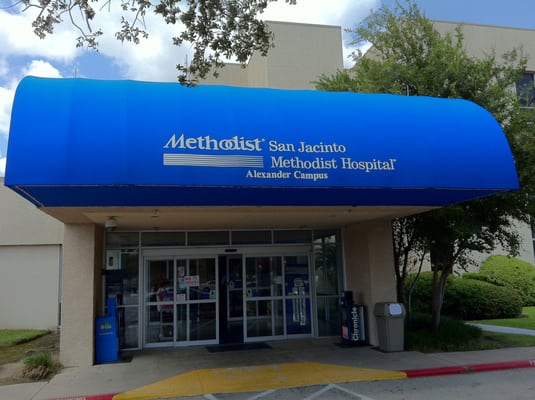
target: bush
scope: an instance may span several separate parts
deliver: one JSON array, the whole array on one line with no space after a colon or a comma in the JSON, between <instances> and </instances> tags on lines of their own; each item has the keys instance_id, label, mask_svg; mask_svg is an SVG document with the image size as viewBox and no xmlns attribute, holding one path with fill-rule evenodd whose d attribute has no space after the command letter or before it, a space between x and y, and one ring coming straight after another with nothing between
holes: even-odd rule
<instances>
[{"instance_id":1,"label":"bush","mask_svg":"<svg viewBox=\"0 0 535 400\"><path fill-rule=\"evenodd\" d=\"M522 310L522 300L516 291L478 280L466 279L450 276L447 283L442 310L442 314L448 316L466 320L483 319L510 318L518 316ZM430 314L432 310L432 288L433 272L425 272L420 275L412 295L411 311L419 312ZM406 291L414 276L410 276L406 281L405 287Z\"/></svg>"},{"instance_id":2,"label":"bush","mask_svg":"<svg viewBox=\"0 0 535 400\"><path fill-rule=\"evenodd\" d=\"M516 258L511 258L504 256L489 256L482 264L479 274L488 282L492 282L505 287L519 291L524 306L535 306L535 267L531 264Z\"/></svg>"},{"instance_id":3,"label":"bush","mask_svg":"<svg viewBox=\"0 0 535 400\"><path fill-rule=\"evenodd\" d=\"M432 324L430 315L417 313L412 313L408 322L407 339L407 346L409 350L416 350L424 352L441 351L455 351L478 350L484 349L495 346L488 345L481 342L482 330L476 327L464 324L464 322L451 318L445 317L441 318L441 324L438 334L431 334L431 328Z\"/></svg>"},{"instance_id":4,"label":"bush","mask_svg":"<svg viewBox=\"0 0 535 400\"><path fill-rule=\"evenodd\" d=\"M23 375L28 378L34 380L38 380L45 379L54 374L59 370L60 366L58 362L54 360L50 352L40 352L28 357L24 361Z\"/></svg>"}]
</instances>

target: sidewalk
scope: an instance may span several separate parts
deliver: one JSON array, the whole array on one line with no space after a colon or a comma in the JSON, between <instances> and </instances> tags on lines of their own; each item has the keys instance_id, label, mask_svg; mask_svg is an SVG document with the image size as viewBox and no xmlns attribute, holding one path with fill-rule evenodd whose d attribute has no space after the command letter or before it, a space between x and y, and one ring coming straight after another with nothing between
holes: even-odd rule
<instances>
[{"instance_id":1,"label":"sidewalk","mask_svg":"<svg viewBox=\"0 0 535 400\"><path fill-rule=\"evenodd\" d=\"M535 366L535 347L502 349L481 351L424 354L410 351L404 352L384 353L370 347L342 347L337 338L326 338L275 342L269 342L265 348L213 352L204 346L183 348L145 350L131 353L132 361L84 367L67 368L47 382L5 386L0 386L0 398L14 400L76 399L107 400L119 393L118 399L150 398L157 399L165 396L178 398L177 385L183 388L184 381L194 385L198 378L202 391L203 379L208 380L211 386L205 393L229 392L234 386L247 390L249 385L268 387L274 382L287 387L325 383L322 379L332 379L330 373L336 369L338 375L345 373L350 375L342 377L348 381L407 378L451 373L470 372L510 368L525 368ZM218 385L217 379L231 383L230 389ZM149 397L136 397L140 392ZM271 381L268 374L276 372ZM311 371L321 372L313 375Z\"/></svg>"}]
</instances>

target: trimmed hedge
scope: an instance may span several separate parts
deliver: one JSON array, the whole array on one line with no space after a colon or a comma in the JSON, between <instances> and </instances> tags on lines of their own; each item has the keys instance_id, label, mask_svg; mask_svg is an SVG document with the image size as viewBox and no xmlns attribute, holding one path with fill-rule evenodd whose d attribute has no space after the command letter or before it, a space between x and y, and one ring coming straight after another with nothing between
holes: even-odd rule
<instances>
[{"instance_id":1,"label":"trimmed hedge","mask_svg":"<svg viewBox=\"0 0 535 400\"><path fill-rule=\"evenodd\" d=\"M504 318L512 318L521 314L523 304L520 295L516 291L474 279L466 279L450 276L447 283L441 314L465 320ZM419 277L412 295L412 312L432 313L432 288L433 272L423 272ZM414 279L414 274L406 279L405 289L407 300L409 283Z\"/></svg>"},{"instance_id":2,"label":"trimmed hedge","mask_svg":"<svg viewBox=\"0 0 535 400\"><path fill-rule=\"evenodd\" d=\"M516 258L512 258L504 256L489 256L482 264L479 274L471 274L465 277L473 280L475 275L479 275L478 279L483 279L487 282L493 283L519 292L524 306L535 306L535 266L529 263Z\"/></svg>"}]
</instances>

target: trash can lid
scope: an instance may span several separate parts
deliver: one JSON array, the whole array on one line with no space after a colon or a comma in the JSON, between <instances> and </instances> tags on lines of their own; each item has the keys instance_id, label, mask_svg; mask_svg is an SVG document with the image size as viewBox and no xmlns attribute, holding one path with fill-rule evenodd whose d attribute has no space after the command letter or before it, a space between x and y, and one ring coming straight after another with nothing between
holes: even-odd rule
<instances>
[{"instance_id":1,"label":"trash can lid","mask_svg":"<svg viewBox=\"0 0 535 400\"><path fill-rule=\"evenodd\" d=\"M388 305L388 311L391 316L399 316L403 314L403 309L401 304L397 303L391 303L389 304Z\"/></svg>"}]
</instances>

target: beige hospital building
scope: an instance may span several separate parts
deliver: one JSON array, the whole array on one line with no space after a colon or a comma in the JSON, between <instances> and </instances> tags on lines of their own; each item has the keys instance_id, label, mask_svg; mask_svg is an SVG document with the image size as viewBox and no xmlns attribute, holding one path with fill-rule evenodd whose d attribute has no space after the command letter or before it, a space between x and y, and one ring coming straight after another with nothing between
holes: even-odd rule
<instances>
[{"instance_id":1,"label":"beige hospital building","mask_svg":"<svg viewBox=\"0 0 535 400\"><path fill-rule=\"evenodd\" d=\"M117 303L119 345L121 350L284 340L341 335L340 299L344 291L352 291L356 303L368 307L365 319L367 343L377 345L377 329L372 310L377 302L395 302L391 219L519 187L514 162L502 130L491 115L477 105L461 100L314 91L314 81L322 74L333 74L344 67L341 27L272 22L276 45L267 57L253 56L246 68L229 64L217 78L191 89L173 83L27 78L20 83L14 101L5 181L0 186L0 328L60 328L60 358L64 366L91 365L95 362L95 318L106 313L107 298ZM535 71L535 31L464 24L466 49L476 57L492 49L499 55L520 44L529 58L528 71ZM533 242L530 227L520 226L524 240L521 259L534 263ZM452 31L456 24L436 21L439 31ZM478 150L484 137L485 153ZM533 82L532 72L524 80Z\"/></svg>"}]
</instances>

